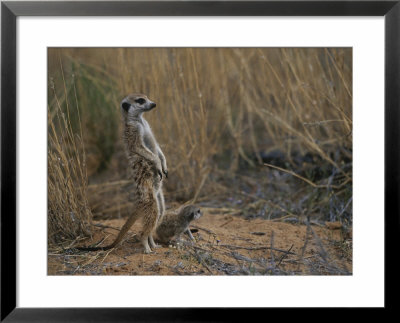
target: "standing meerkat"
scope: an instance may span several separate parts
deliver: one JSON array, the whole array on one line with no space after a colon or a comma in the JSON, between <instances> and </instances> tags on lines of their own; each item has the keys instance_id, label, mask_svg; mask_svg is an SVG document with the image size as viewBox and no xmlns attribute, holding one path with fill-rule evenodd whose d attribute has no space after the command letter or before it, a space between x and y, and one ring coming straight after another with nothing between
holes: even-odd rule
<instances>
[{"instance_id":1,"label":"standing meerkat","mask_svg":"<svg viewBox=\"0 0 400 323\"><path fill-rule=\"evenodd\" d=\"M147 253L153 252L150 247L154 248L158 247L153 240L153 234L158 222L161 222L165 209L165 204L162 189L162 185L163 173L167 178L168 174L166 161L165 157L154 136L148 122L143 118L143 113L151 110L156 107L156 103L149 100L146 95L140 94L131 94L122 100L120 105L124 126L123 139L130 169L133 186L134 210L122 228L114 242L108 246L102 247L82 247L76 248L82 250L107 250L116 246L122 239L137 219L142 218L143 222L142 234L140 238L144 248L144 252Z\"/></svg>"},{"instance_id":2,"label":"standing meerkat","mask_svg":"<svg viewBox=\"0 0 400 323\"><path fill-rule=\"evenodd\" d=\"M191 204L180 208L174 211L167 211L162 221L158 226L156 231L157 237L162 243L166 243L174 237L178 237L184 232L188 234L191 240L195 240L189 228L189 224L194 220L199 218L202 214L200 208L195 205Z\"/></svg>"}]
</instances>

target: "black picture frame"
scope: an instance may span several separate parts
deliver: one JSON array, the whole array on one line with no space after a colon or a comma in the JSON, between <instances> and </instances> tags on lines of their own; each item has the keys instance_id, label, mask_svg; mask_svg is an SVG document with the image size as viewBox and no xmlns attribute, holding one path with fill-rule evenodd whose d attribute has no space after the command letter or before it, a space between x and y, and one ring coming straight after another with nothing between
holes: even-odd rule
<instances>
[{"instance_id":1,"label":"black picture frame","mask_svg":"<svg viewBox=\"0 0 400 323\"><path fill-rule=\"evenodd\" d=\"M119 308L35 308L16 308L16 272L16 133L16 20L18 16L384 16L385 22L385 250L385 309L394 308L394 297L390 296L389 287L398 285L398 275L391 274L395 267L392 263L398 243L390 241L399 231L399 180L400 148L399 150L400 93L400 1L380 1L127 1L99 1L65 2L49 1L43 2L5 1L1 3L1 321L10 322L85 322L166 321L182 322L191 321L235 321L240 317L237 312L244 309L193 309L173 308L169 309ZM261 314L262 309L248 309L250 317Z\"/></svg>"}]
</instances>

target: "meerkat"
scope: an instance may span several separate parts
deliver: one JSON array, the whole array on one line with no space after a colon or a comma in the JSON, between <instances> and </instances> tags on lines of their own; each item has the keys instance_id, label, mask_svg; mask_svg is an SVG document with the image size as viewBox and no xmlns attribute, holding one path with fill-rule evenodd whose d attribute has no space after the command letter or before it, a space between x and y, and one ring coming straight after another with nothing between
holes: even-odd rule
<instances>
[{"instance_id":1,"label":"meerkat","mask_svg":"<svg viewBox=\"0 0 400 323\"><path fill-rule=\"evenodd\" d=\"M120 107L124 126L123 139L127 156L133 184L134 209L132 213L121 229L120 233L112 244L104 247L82 247L76 248L82 250L107 250L115 247L122 239L137 219L142 218L143 222L143 226L140 239L144 247L144 253L152 253L151 248L159 247L155 243L153 237L153 233L157 225L161 221L165 211L165 205L162 187L163 175L168 178L168 173L166 159L148 123L143 117L143 113L151 110L155 108L156 104L147 98L147 96L142 94L130 94L121 101Z\"/></svg>"},{"instance_id":2,"label":"meerkat","mask_svg":"<svg viewBox=\"0 0 400 323\"><path fill-rule=\"evenodd\" d=\"M157 239L163 243L167 243L169 241L174 237L179 237L184 232L188 234L191 240L195 240L189 228L189 224L194 220L198 219L202 214L200 208L195 205L188 205L178 209L174 211L168 211L166 212L162 221L158 226L156 230Z\"/></svg>"}]
</instances>

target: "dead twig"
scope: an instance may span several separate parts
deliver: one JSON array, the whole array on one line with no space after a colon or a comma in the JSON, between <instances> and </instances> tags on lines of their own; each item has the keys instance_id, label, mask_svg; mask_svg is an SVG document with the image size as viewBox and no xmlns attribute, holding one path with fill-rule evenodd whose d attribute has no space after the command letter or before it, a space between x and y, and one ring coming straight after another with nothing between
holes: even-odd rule
<instances>
[{"instance_id":1,"label":"dead twig","mask_svg":"<svg viewBox=\"0 0 400 323\"><path fill-rule=\"evenodd\" d=\"M201 256L196 250L195 252L191 252L198 260L202 266L204 266L211 274L215 274L213 272L205 262Z\"/></svg>"},{"instance_id":2,"label":"dead twig","mask_svg":"<svg viewBox=\"0 0 400 323\"><path fill-rule=\"evenodd\" d=\"M215 235L215 233L208 229L203 228L195 225L191 225L191 227L201 230L208 233L212 235Z\"/></svg>"},{"instance_id":3,"label":"dead twig","mask_svg":"<svg viewBox=\"0 0 400 323\"><path fill-rule=\"evenodd\" d=\"M97 227L104 228L109 228L115 230L120 231L120 229L115 227L110 226L96 223L97 224L94 224L92 225Z\"/></svg>"},{"instance_id":4,"label":"dead twig","mask_svg":"<svg viewBox=\"0 0 400 323\"><path fill-rule=\"evenodd\" d=\"M294 244L291 245L291 246L285 254L283 255L282 256L279 261L277 265L276 264L276 268L278 268L283 260L283 259L287 257L292 248L293 248Z\"/></svg>"},{"instance_id":5,"label":"dead twig","mask_svg":"<svg viewBox=\"0 0 400 323\"><path fill-rule=\"evenodd\" d=\"M207 179L210 172L210 170L207 170L205 174L203 176L197 190L191 203L196 203L197 200L206 180Z\"/></svg>"},{"instance_id":6,"label":"dead twig","mask_svg":"<svg viewBox=\"0 0 400 323\"><path fill-rule=\"evenodd\" d=\"M339 215L337 217L340 219L343 214L348 207L352 201L352 197L353 199L352 195L344 207L341 211Z\"/></svg>"},{"instance_id":7,"label":"dead twig","mask_svg":"<svg viewBox=\"0 0 400 323\"><path fill-rule=\"evenodd\" d=\"M252 263L255 262L256 262L258 261L244 256L237 252L232 251L231 253L230 251L230 256L231 256L236 259L239 260L240 260ZM227 252L226 255L229 255Z\"/></svg>"},{"instance_id":8,"label":"dead twig","mask_svg":"<svg viewBox=\"0 0 400 323\"><path fill-rule=\"evenodd\" d=\"M320 254L324 261L327 262L328 262L329 255L328 254L323 246L322 242L318 235L317 235L313 229L310 224L309 218L307 218L307 226L312 234L320 250Z\"/></svg>"},{"instance_id":9,"label":"dead twig","mask_svg":"<svg viewBox=\"0 0 400 323\"><path fill-rule=\"evenodd\" d=\"M330 185L316 184L310 180L292 171L273 165L266 163L264 163L264 165L281 171L289 174L293 176L298 178L307 183L315 188L332 188L337 189L345 185L349 181L346 181L343 183L339 185Z\"/></svg>"},{"instance_id":10,"label":"dead twig","mask_svg":"<svg viewBox=\"0 0 400 323\"><path fill-rule=\"evenodd\" d=\"M278 252L286 253L294 255L298 255L297 254L293 252L289 252L286 250L284 250L276 248L272 248L267 246L256 247L252 247L238 246L225 244L221 244L218 246L223 247L230 249L241 249L254 251L261 250L272 250Z\"/></svg>"},{"instance_id":11,"label":"dead twig","mask_svg":"<svg viewBox=\"0 0 400 323\"><path fill-rule=\"evenodd\" d=\"M231 219L230 219L224 223L219 226L222 227L223 227L228 224L234 220L232 217Z\"/></svg>"}]
</instances>

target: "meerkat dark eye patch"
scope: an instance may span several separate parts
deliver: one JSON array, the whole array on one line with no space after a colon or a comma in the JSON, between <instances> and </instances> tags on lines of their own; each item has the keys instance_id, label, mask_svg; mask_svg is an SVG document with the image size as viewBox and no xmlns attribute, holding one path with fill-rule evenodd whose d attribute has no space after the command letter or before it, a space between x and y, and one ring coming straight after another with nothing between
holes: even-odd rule
<instances>
[{"instance_id":1,"label":"meerkat dark eye patch","mask_svg":"<svg viewBox=\"0 0 400 323\"><path fill-rule=\"evenodd\" d=\"M131 105L129 103L125 102L122 103L122 107L127 113Z\"/></svg>"},{"instance_id":2,"label":"meerkat dark eye patch","mask_svg":"<svg viewBox=\"0 0 400 323\"><path fill-rule=\"evenodd\" d=\"M141 98L137 99L136 98L135 102L140 104L141 105L145 103L147 101L145 99Z\"/></svg>"}]
</instances>

